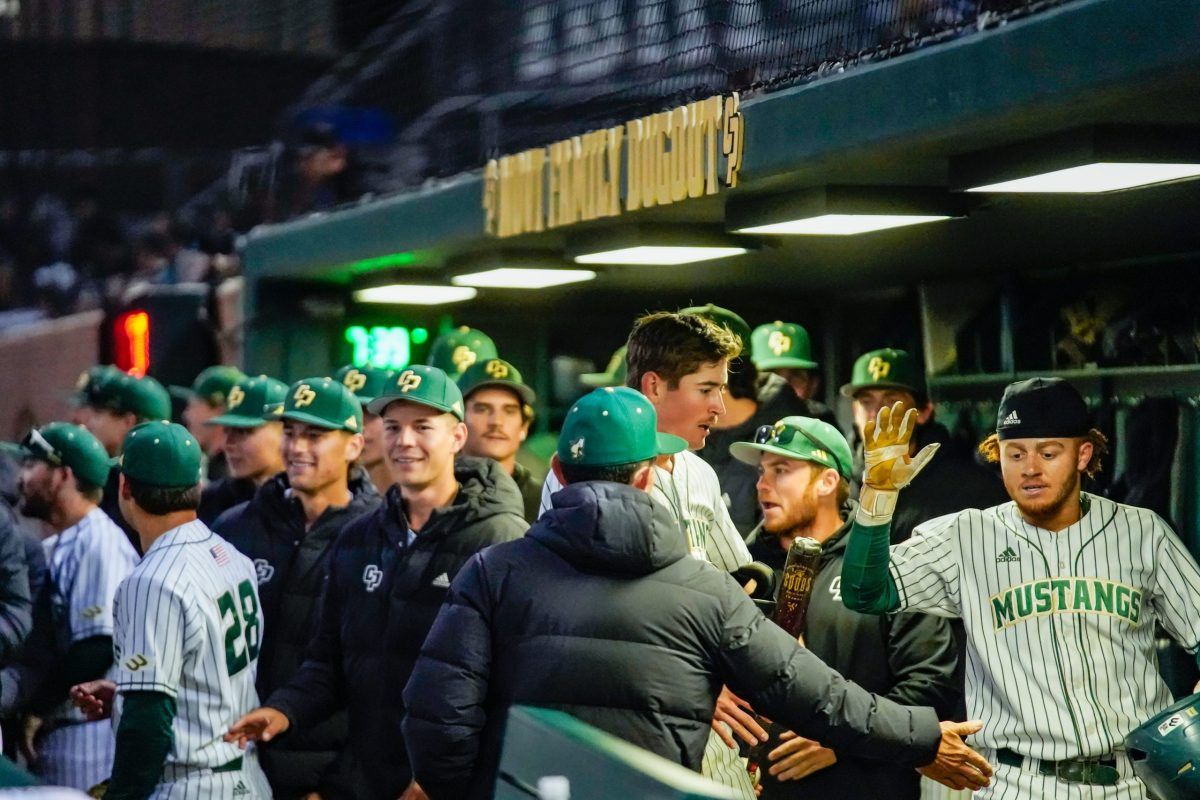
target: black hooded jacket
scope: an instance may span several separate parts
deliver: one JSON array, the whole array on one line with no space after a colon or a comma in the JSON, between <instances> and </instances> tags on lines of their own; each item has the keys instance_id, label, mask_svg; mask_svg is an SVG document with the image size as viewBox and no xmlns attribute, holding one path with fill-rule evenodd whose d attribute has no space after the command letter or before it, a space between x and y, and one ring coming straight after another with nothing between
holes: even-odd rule
<instances>
[{"instance_id":1,"label":"black hooded jacket","mask_svg":"<svg viewBox=\"0 0 1200 800\"><path fill-rule=\"evenodd\" d=\"M516 703L555 708L679 764L699 771L718 692L724 683L761 712L809 736L870 756L912 766L934 760L941 732L932 710L902 707L850 684L763 616L730 575L690 557L670 513L643 491L616 483L588 482L568 486L553 497L553 506L520 541L491 548L475 557L456 579L403 695L409 711L403 730L417 781L433 800L492 797L507 709Z\"/></svg>"},{"instance_id":2,"label":"black hooded jacket","mask_svg":"<svg viewBox=\"0 0 1200 800\"><path fill-rule=\"evenodd\" d=\"M350 482L351 500L347 506L328 508L306 531L304 511L298 499L290 496L286 472L277 475L260 486L252 499L223 513L211 527L255 563L265 633L260 647L256 687L261 699L289 681L301 666L307 648L316 631L320 595L329 567L329 556L334 540L348 524L377 508L382 500L365 473L356 470ZM353 796L347 762L340 757L346 747L347 717L342 712L322 723L260 748L261 762L277 798L284 800L318 790L327 799Z\"/></svg>"},{"instance_id":3,"label":"black hooded jacket","mask_svg":"<svg viewBox=\"0 0 1200 800\"><path fill-rule=\"evenodd\" d=\"M856 506L852 501L844 512L845 524L822 544L819 571L813 585L804 634L805 645L824 661L864 688L902 704L933 706L940 719L950 718L961 700L961 681L956 680L958 653L949 619L922 614L902 613L881 616L862 614L846 608L840 597L841 567ZM760 764L764 789L761 796L768 800L819 797L823 800L854 800L865 797L893 800L915 800L920 796L919 775L912 769L859 758L855 752L837 752L837 763L800 780L780 782L768 773L771 762ZM779 586L786 557L777 537L758 528L750 545L752 556L775 569ZM779 746L781 726L773 726L766 753Z\"/></svg>"},{"instance_id":4,"label":"black hooded jacket","mask_svg":"<svg viewBox=\"0 0 1200 800\"><path fill-rule=\"evenodd\" d=\"M211 528L217 519L225 512L243 503L250 501L255 496L257 489L252 480L224 477L211 482L203 488L197 512L198 518Z\"/></svg>"},{"instance_id":5,"label":"black hooded jacket","mask_svg":"<svg viewBox=\"0 0 1200 800\"><path fill-rule=\"evenodd\" d=\"M490 545L518 538L526 532L521 495L513 480L491 459L459 457L454 473L461 487L452 504L436 510L410 544L403 500L397 487L390 489L382 506L348 526L333 546L328 582L322 600L320 626L303 666L287 685L271 694L265 704L283 712L299 734L340 708L349 708L349 738L361 781L360 798L395 800L412 779L400 725L406 709L400 697L426 636L456 574L472 555Z\"/></svg>"}]
</instances>

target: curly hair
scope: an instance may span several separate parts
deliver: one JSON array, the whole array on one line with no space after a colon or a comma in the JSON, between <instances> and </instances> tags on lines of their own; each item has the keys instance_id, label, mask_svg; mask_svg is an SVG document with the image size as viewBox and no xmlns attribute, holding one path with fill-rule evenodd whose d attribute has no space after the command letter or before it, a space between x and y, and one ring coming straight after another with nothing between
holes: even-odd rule
<instances>
[{"instance_id":1,"label":"curly hair","mask_svg":"<svg viewBox=\"0 0 1200 800\"><path fill-rule=\"evenodd\" d=\"M1107 456L1109 449L1108 439L1099 429L1091 428L1081 439L1093 445L1093 453L1084 472L1093 479L1103 470L1103 458ZM979 444L978 451L988 463L998 463L1000 459L1000 441L997 434L993 433Z\"/></svg>"}]
</instances>

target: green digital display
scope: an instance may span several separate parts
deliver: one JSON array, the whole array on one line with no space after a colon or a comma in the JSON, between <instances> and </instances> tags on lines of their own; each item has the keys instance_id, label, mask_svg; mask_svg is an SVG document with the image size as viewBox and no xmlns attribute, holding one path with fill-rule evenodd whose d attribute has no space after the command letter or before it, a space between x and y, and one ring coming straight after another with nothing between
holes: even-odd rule
<instances>
[{"instance_id":1,"label":"green digital display","mask_svg":"<svg viewBox=\"0 0 1200 800\"><path fill-rule=\"evenodd\" d=\"M424 344L429 338L428 330L420 327L410 328L399 326L373 326L355 325L345 328L344 338L352 347L351 363L357 366L370 366L388 369L400 369L409 365L412 359L412 349L414 345Z\"/></svg>"}]
</instances>

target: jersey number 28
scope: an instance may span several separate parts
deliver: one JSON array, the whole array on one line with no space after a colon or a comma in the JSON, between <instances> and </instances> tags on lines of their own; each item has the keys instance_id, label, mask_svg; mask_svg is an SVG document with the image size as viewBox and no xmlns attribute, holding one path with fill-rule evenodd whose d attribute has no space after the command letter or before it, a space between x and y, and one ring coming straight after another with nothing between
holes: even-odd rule
<instances>
[{"instance_id":1,"label":"jersey number 28","mask_svg":"<svg viewBox=\"0 0 1200 800\"><path fill-rule=\"evenodd\" d=\"M225 626L225 651L227 670L230 676L235 675L247 667L249 663L257 659L260 641L259 610L254 586L247 580L238 584L236 601L231 592L225 592L216 600Z\"/></svg>"}]
</instances>

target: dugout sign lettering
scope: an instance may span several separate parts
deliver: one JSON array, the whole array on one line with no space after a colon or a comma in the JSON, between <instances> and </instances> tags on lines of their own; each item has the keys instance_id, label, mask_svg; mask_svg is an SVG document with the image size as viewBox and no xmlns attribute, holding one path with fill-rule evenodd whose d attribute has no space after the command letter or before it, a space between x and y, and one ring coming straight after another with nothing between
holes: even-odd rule
<instances>
[{"instance_id":1,"label":"dugout sign lettering","mask_svg":"<svg viewBox=\"0 0 1200 800\"><path fill-rule=\"evenodd\" d=\"M536 232L714 194L723 186L736 186L744 148L744 122L737 93L727 96L717 96L505 157L490 160L486 165L483 198L486 233L501 238Z\"/></svg>"}]
</instances>

